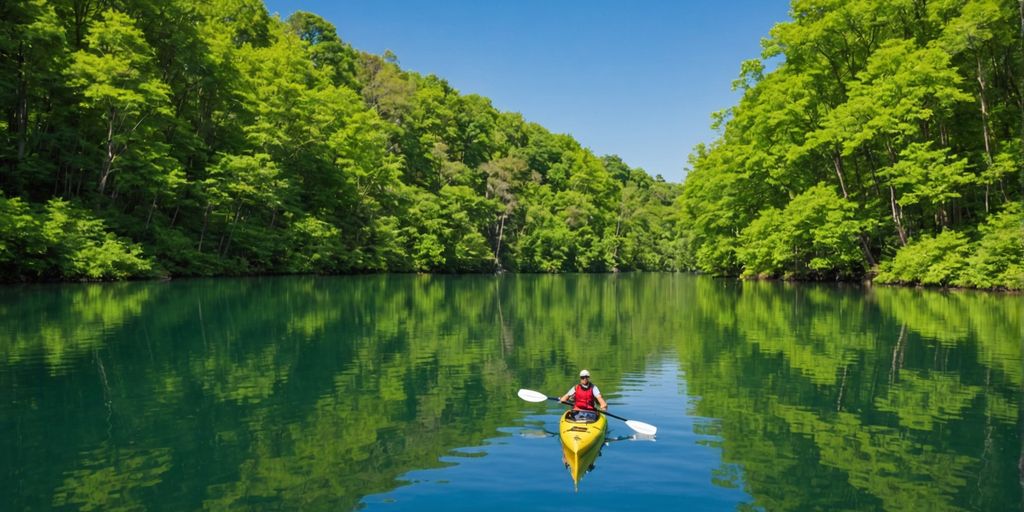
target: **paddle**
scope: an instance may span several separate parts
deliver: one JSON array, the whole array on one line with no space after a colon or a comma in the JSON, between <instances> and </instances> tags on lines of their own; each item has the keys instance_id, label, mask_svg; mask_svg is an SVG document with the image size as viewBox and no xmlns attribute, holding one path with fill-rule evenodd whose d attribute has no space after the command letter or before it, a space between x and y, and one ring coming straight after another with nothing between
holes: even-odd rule
<instances>
[{"instance_id":1,"label":"paddle","mask_svg":"<svg viewBox=\"0 0 1024 512\"><path fill-rule=\"evenodd\" d=\"M654 436L657 431L657 427L637 420L632 420L612 414L606 411L599 411L608 416L624 421L628 427L639 433L647 435ZM542 402L546 400L550 400L562 403L558 398L548 396L536 391L525 389L520 389L517 394L521 399L531 402Z\"/></svg>"}]
</instances>

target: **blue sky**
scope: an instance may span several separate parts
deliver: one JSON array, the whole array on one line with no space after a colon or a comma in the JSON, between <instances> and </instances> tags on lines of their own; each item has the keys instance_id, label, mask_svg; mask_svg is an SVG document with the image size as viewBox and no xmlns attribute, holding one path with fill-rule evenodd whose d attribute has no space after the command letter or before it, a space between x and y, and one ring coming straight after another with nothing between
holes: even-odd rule
<instances>
[{"instance_id":1,"label":"blue sky","mask_svg":"<svg viewBox=\"0 0 1024 512\"><path fill-rule=\"evenodd\" d=\"M266 0L269 10L285 17L297 10L314 12L336 25L341 38L361 50L379 54L388 49L396 53L403 68L440 76L463 93L476 93L490 98L498 109L517 112L555 132L568 133L598 154L618 154L631 166L641 167L670 181L682 181L687 157L695 144L712 141L716 135L710 128L710 113L734 105L739 97L729 86L738 73L741 61L759 56L761 39L776 22L788 20L788 0L683 1L537 0L496 1L476 0L426 0L296 1Z\"/></svg>"}]
</instances>

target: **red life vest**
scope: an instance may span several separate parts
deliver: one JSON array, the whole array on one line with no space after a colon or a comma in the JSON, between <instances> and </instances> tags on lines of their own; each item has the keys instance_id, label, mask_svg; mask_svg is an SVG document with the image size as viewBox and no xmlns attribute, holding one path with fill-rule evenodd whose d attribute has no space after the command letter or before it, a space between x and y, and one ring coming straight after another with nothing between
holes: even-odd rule
<instances>
[{"instance_id":1,"label":"red life vest","mask_svg":"<svg viewBox=\"0 0 1024 512\"><path fill-rule=\"evenodd\" d=\"M575 389L574 398L574 408L584 410L593 410L595 409L594 405L595 399L593 391L595 387L592 385L585 389L581 385L577 384Z\"/></svg>"}]
</instances>

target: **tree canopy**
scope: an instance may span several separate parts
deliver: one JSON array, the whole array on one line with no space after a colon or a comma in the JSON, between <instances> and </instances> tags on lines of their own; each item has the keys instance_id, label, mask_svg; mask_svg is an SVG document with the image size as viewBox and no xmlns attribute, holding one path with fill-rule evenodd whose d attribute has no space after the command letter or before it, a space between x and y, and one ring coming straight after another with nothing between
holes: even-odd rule
<instances>
[{"instance_id":1,"label":"tree canopy","mask_svg":"<svg viewBox=\"0 0 1024 512\"><path fill-rule=\"evenodd\" d=\"M695 150L679 203L681 240L686 243L687 267L715 274L810 279L854 278L877 273L880 281L1013 289L1024 288L1024 217L1021 208L1024 155L1024 98L1020 86L1024 73L1024 24L1019 3L1006 0L961 0L942 2L859 0L793 0L790 21L776 25L764 41L762 58L743 63L736 86L744 90L738 105L715 116L721 135L713 144Z\"/></svg>"},{"instance_id":2,"label":"tree canopy","mask_svg":"<svg viewBox=\"0 0 1024 512\"><path fill-rule=\"evenodd\" d=\"M315 14L297 11L285 20L270 15L259 0L74 2L21 1L2 22L0 105L4 108L0 170L0 280L77 279L119 279L127 277L280 273L564 271L669 270L681 267L671 232L672 204L682 188L624 164L617 156L598 156L568 135L554 134L514 113L498 111L485 96L459 93L442 78L404 71L392 51L380 56L359 52L343 41L332 24Z\"/></svg>"},{"instance_id":3,"label":"tree canopy","mask_svg":"<svg viewBox=\"0 0 1024 512\"><path fill-rule=\"evenodd\" d=\"M327 20L298 11L285 20L271 15L259 0L78 2L27 0L12 6L0 22L0 107L0 228L0 280L115 279L134 277L282 273L688 270L751 278L822 279L878 278L879 282L1024 289L1024 171L1024 23L1018 3L1009 0L889 1L793 0L790 20L772 27L760 58L744 61L734 86L744 92L738 104L713 116L719 139L693 149L684 185L668 183L611 155L597 155L567 134L554 134L516 113L498 111L485 96L462 94L440 77L406 71L392 51L377 56L353 49Z\"/></svg>"}]
</instances>

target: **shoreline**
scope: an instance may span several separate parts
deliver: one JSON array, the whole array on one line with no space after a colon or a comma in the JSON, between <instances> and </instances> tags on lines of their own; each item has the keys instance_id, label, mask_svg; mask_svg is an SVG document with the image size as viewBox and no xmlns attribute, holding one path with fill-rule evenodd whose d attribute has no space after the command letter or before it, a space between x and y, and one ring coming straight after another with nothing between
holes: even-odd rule
<instances>
[{"instance_id":1,"label":"shoreline","mask_svg":"<svg viewBox=\"0 0 1024 512\"><path fill-rule=\"evenodd\" d=\"M474 276L533 275L563 276L568 275L614 275L648 273L685 274L710 277L717 280L741 282L771 282L805 284L830 284L858 286L866 290L877 287L913 289L946 292L980 292L1010 295L1024 295L1024 289L996 288L977 288L954 286L934 286L915 283L877 283L870 279L799 279L758 276L750 277L732 276L719 276L697 271L651 270L636 270L597 272L522 272L503 270L492 272L422 272L376 271L341 273L272 273L163 276L105 280L69 280L55 279L16 281L0 280L0 288L21 286L77 284L103 284L137 282L163 282L204 279L219 279L306 276L327 277L380 275L388 274L401 275Z\"/></svg>"}]
</instances>

